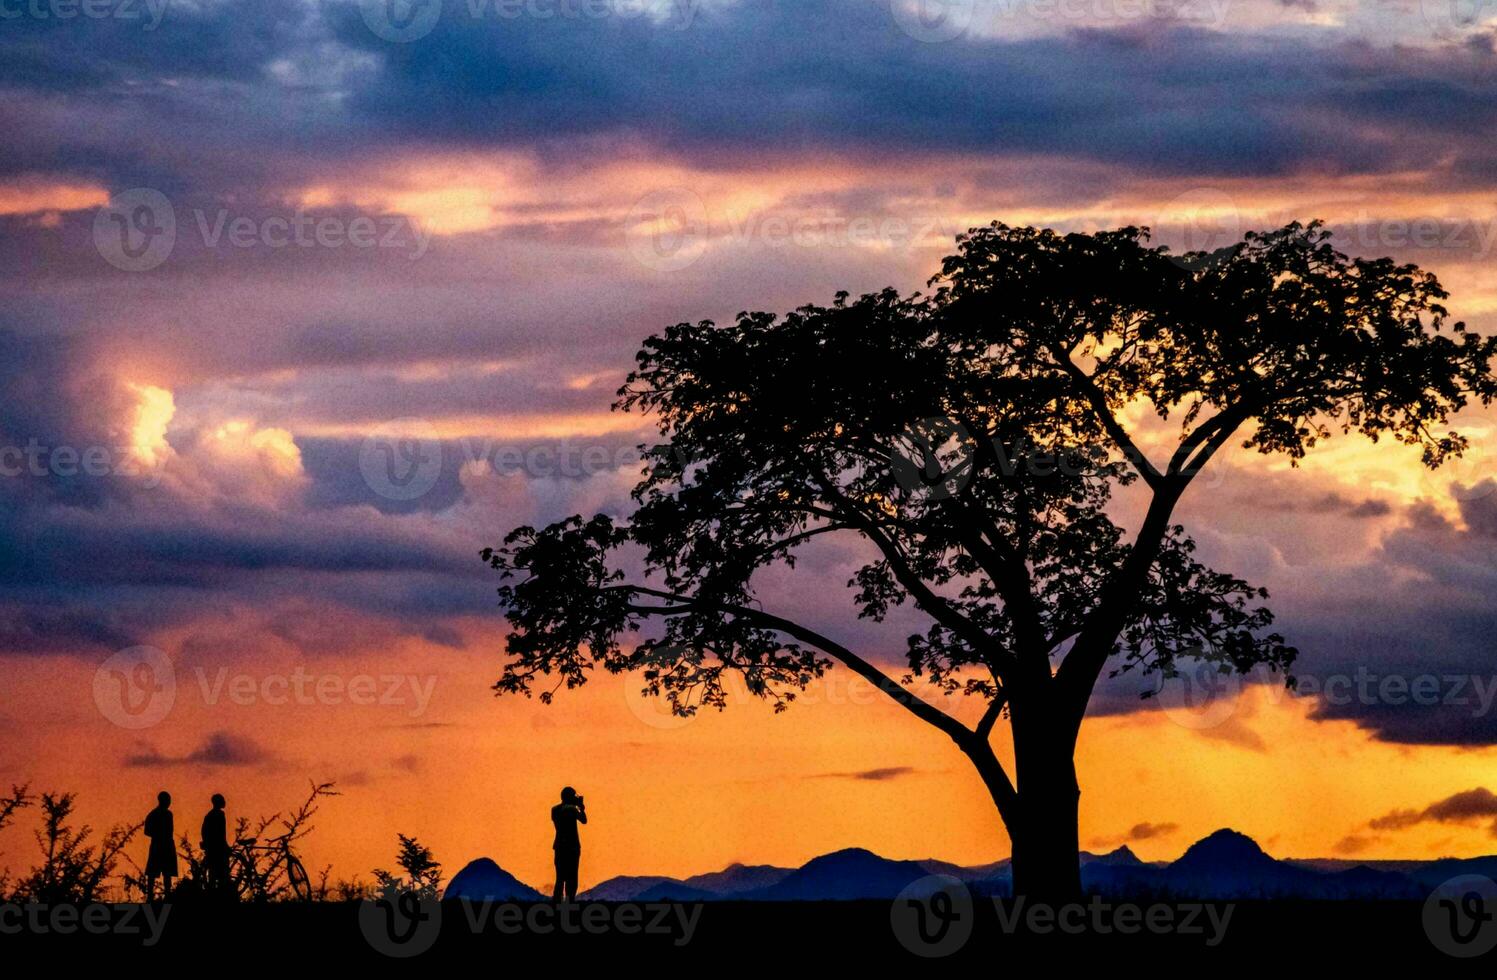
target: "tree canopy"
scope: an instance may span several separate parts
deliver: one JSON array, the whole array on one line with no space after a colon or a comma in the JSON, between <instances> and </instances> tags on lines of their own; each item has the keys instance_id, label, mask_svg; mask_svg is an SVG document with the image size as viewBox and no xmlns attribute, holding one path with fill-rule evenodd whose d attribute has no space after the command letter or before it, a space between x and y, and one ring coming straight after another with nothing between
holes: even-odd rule
<instances>
[{"instance_id":1,"label":"tree canopy","mask_svg":"<svg viewBox=\"0 0 1497 980\"><path fill-rule=\"evenodd\" d=\"M1022 801L986 744L1004 709L1012 712L1016 743L1052 742L1066 763L1093 687L1104 666L1171 673L1182 656L1244 672L1259 664L1287 673L1297 652L1273 631L1263 590L1201 563L1172 512L1194 475L1229 442L1294 460L1339 431L1416 445L1431 467L1466 447L1447 422L1472 399L1489 404L1497 389L1490 367L1497 343L1449 320L1438 279L1413 265L1341 255L1319 223L1289 225L1211 253L1169 254L1139 228L1075 235L995 224L966 233L925 292L905 296L891 289L778 314L746 311L732 324L680 323L645 341L615 408L653 415L661 438L649 446L633 513L569 518L545 528L520 527L483 556L505 576L498 593L512 625L500 692L529 693L539 677L576 687L592 670L641 671L648 689L684 713L725 703L724 673L741 671L749 690L783 707L834 660L852 668L958 742L977 763L1012 829ZM795 562L798 550L817 537L840 534L866 540L868 558L848 583L855 615L879 622L896 606L912 602L930 626L905 640L908 675L987 702L981 722L971 730L832 637L762 608L754 587L757 572ZM1115 522L1114 489L1143 481L1150 505L1135 529ZM1136 438L1142 417L1179 432L1162 458L1149 458Z\"/></svg>"}]
</instances>

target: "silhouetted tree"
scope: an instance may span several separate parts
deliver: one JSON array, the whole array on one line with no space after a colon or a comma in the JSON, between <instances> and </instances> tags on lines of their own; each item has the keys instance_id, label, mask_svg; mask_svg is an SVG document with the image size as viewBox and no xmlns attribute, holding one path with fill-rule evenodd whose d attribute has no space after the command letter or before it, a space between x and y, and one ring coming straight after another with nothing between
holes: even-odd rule
<instances>
[{"instance_id":1,"label":"silhouetted tree","mask_svg":"<svg viewBox=\"0 0 1497 980\"><path fill-rule=\"evenodd\" d=\"M648 448L633 514L568 519L542 529L519 527L483 557L505 575L499 594L512 628L499 692L527 693L540 675L575 688L595 669L642 672L648 694L667 696L677 713L724 704L724 672L741 671L749 691L782 707L836 660L954 740L986 783L1012 840L1016 891L1061 899L1079 892L1075 745L1092 690L1106 664L1172 676L1180 659L1197 657L1227 673L1262 666L1287 674L1296 652L1271 632L1261 589L1201 564L1172 512L1195 476L1229 441L1295 461L1337 428L1416 445L1431 468L1466 446L1444 423L1472 397L1488 404L1497 390L1490 366L1497 344L1449 321L1435 276L1389 259L1347 259L1317 222L1256 235L1219 252L1170 256L1139 229L1068 235L996 224L964 234L928 293L904 297L891 290L778 315L744 312L733 326L681 323L648 340L614 407L656 414L661 441ZM801 545L826 534L861 536L870 555L849 582L858 616L876 621L908 601L930 619L929 631L908 638L906 684L918 678L986 703L972 728L911 691L831 635L762 608L753 584L756 572L793 561ZM1128 408L1179 421L1179 433L1161 458L1149 458L1124 420ZM1149 505L1130 535L1107 511L1114 486L1143 481ZM989 739L1001 718L1011 726L1015 775L1001 765ZM631 637L647 619L664 623L651 636Z\"/></svg>"},{"instance_id":2,"label":"silhouetted tree","mask_svg":"<svg viewBox=\"0 0 1497 980\"><path fill-rule=\"evenodd\" d=\"M378 890L384 894L408 892L423 900L438 898L441 875L441 864L434 859L433 852L414 838L398 833L399 847L396 864L405 872L405 878L385 870L377 869L373 871Z\"/></svg>"},{"instance_id":3,"label":"silhouetted tree","mask_svg":"<svg viewBox=\"0 0 1497 980\"><path fill-rule=\"evenodd\" d=\"M75 827L73 823L76 795L71 793L58 794L43 792L37 799L42 813L43 827L34 834L43 860L17 883L14 898L19 901L53 905L68 903L81 904L102 900L107 884L123 856L124 849L141 829L141 825L114 827L96 844L90 843L94 833L90 826Z\"/></svg>"},{"instance_id":4,"label":"silhouetted tree","mask_svg":"<svg viewBox=\"0 0 1497 980\"><path fill-rule=\"evenodd\" d=\"M9 795L0 798L0 830L4 829L11 822L18 811L34 804L35 799L29 792L29 786L13 784ZM8 867L0 872L0 899L8 898L11 893L11 885Z\"/></svg>"}]
</instances>

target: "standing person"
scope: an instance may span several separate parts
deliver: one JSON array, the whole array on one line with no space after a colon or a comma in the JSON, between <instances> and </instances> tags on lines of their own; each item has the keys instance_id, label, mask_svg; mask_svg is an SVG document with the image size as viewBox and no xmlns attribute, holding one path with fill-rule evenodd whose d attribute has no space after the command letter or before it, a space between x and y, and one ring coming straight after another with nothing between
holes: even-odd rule
<instances>
[{"instance_id":1,"label":"standing person","mask_svg":"<svg viewBox=\"0 0 1497 980\"><path fill-rule=\"evenodd\" d=\"M571 787L566 787L561 792L561 802L551 809L551 818L555 828L555 836L553 845L556 881L553 892L553 902L571 901L576 898L580 857L580 839L576 825L588 823L583 798Z\"/></svg>"},{"instance_id":2,"label":"standing person","mask_svg":"<svg viewBox=\"0 0 1497 980\"><path fill-rule=\"evenodd\" d=\"M212 808L202 820L200 846L203 852L207 889L215 893L227 893L230 889L229 860L229 850L225 809L226 801L222 795L215 793L211 798Z\"/></svg>"},{"instance_id":3,"label":"standing person","mask_svg":"<svg viewBox=\"0 0 1497 980\"><path fill-rule=\"evenodd\" d=\"M174 819L170 808L171 798L169 793L163 791L158 794L158 806L147 815L144 824L144 833L151 840L145 870L147 901L154 901L154 880L159 875L163 880L162 899L170 895L173 880L178 874L174 834Z\"/></svg>"}]
</instances>

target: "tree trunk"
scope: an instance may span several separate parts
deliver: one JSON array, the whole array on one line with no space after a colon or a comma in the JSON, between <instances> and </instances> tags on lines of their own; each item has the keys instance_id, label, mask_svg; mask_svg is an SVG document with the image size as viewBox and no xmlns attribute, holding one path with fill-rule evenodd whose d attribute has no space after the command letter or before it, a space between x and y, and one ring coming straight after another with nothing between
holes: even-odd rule
<instances>
[{"instance_id":1,"label":"tree trunk","mask_svg":"<svg viewBox=\"0 0 1497 980\"><path fill-rule=\"evenodd\" d=\"M1055 905L1076 901L1082 896L1079 863L1079 788L1073 759L1078 729L1043 700L1025 698L1018 703L1010 702L1011 728L1014 738L1017 787L1007 777L984 733L970 740L957 740L988 787L1011 840L1014 894Z\"/></svg>"},{"instance_id":2,"label":"tree trunk","mask_svg":"<svg viewBox=\"0 0 1497 980\"><path fill-rule=\"evenodd\" d=\"M1075 735L1069 736L1052 703L1027 700L1013 706L1011 717L1015 751L1017 804L1013 818L1007 821L1012 842L1012 866L1014 894L1049 903L1066 903L1081 897L1078 812L1079 792L1074 763Z\"/></svg>"},{"instance_id":3,"label":"tree trunk","mask_svg":"<svg viewBox=\"0 0 1497 980\"><path fill-rule=\"evenodd\" d=\"M1012 869L1014 894L1039 902L1062 904L1080 899L1078 810L1079 796L1073 761L1068 752L1052 755L1041 772L1021 768L1017 818L1009 828L1012 841Z\"/></svg>"}]
</instances>

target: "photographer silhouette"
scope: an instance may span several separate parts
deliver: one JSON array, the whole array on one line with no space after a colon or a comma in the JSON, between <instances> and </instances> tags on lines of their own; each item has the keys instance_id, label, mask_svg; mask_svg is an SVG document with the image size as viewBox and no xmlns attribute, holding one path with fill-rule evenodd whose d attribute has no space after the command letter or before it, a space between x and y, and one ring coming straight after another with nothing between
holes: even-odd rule
<instances>
[{"instance_id":1,"label":"photographer silhouette","mask_svg":"<svg viewBox=\"0 0 1497 980\"><path fill-rule=\"evenodd\" d=\"M576 899L580 853L580 841L577 825L587 823L584 800L572 787L565 787L561 792L561 802L551 809L551 818L556 831L553 844L556 880L553 892L553 902L572 901Z\"/></svg>"}]
</instances>

